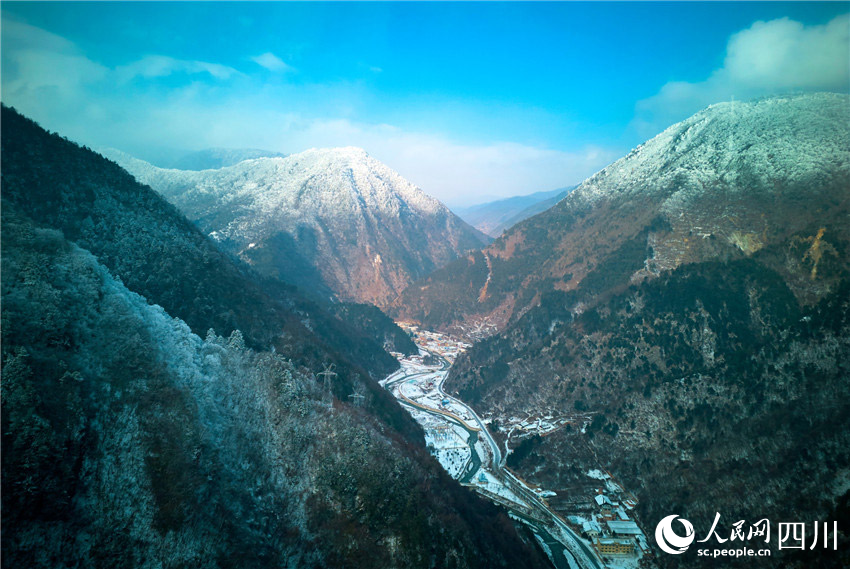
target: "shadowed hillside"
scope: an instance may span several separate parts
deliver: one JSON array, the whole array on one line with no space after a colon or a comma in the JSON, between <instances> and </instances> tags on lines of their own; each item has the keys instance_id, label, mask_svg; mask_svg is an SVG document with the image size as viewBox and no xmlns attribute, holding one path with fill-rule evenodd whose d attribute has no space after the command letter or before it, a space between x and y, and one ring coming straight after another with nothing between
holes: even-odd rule
<instances>
[{"instance_id":1,"label":"shadowed hillside","mask_svg":"<svg viewBox=\"0 0 850 569\"><path fill-rule=\"evenodd\" d=\"M12 567L270 567L541 567L547 563L533 547L522 541L506 516L451 480L424 449L421 430L365 372L384 373L392 361L375 342L353 331L370 327L376 316L353 308L351 328L280 284L262 282L223 254L159 196L105 159L44 130L4 107L2 139L3 186L2 295L3 564ZM313 374L332 361L339 374L326 392ZM354 390L364 396L362 407L344 403Z\"/></svg>"}]
</instances>

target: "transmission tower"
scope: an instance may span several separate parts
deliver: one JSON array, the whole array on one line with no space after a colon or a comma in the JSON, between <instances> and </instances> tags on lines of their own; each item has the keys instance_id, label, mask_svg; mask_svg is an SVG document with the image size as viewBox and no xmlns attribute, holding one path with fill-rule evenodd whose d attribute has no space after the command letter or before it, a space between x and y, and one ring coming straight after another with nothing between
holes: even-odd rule
<instances>
[{"instance_id":1,"label":"transmission tower","mask_svg":"<svg viewBox=\"0 0 850 569\"><path fill-rule=\"evenodd\" d=\"M332 406L333 396L333 380L332 378L338 375L334 370L335 368L335 364L323 364L324 370L316 375L323 376L323 385L325 401L329 406Z\"/></svg>"}]
</instances>

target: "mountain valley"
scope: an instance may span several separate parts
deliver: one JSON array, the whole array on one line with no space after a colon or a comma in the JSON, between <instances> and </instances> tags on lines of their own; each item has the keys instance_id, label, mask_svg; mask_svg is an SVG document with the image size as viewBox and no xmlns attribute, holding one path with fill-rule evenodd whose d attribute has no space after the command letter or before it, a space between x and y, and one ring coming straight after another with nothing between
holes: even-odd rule
<instances>
[{"instance_id":1,"label":"mountain valley","mask_svg":"<svg viewBox=\"0 0 850 569\"><path fill-rule=\"evenodd\" d=\"M766 2L71 2L0 1L0 565L18 569L850 569L850 0Z\"/></svg>"},{"instance_id":2,"label":"mountain valley","mask_svg":"<svg viewBox=\"0 0 850 569\"><path fill-rule=\"evenodd\" d=\"M547 562L528 532L565 558L595 567L604 558L564 522L588 496L588 472L614 476L644 530L672 511L706 527L719 511L726 520L761 516L842 519L850 475L847 364L850 359L850 158L847 97L811 95L714 106L671 128L581 184L554 206L519 223L490 245L442 206L357 149L309 152L285 157L251 159L214 171L163 170L113 151L106 153L158 188L174 205L109 161L42 129L10 109L3 108L4 473L4 523L23 528L4 535L4 561L44 566L48 556L95 567L117 551L131 551L134 567L149 561L216 566L235 556L256 567L285 559L321 566L441 566L462 558L470 566L542 567ZM483 414L479 432L493 431L493 450L451 475L524 519L522 527L451 479L422 446L423 430L402 407L434 387L426 379L405 387L447 353L452 355L428 412L437 417ZM473 345L435 339L439 351L424 352L374 304L382 305L398 319L455 334ZM787 567L841 567L844 549L801 558L780 554ZM693 551L680 558L654 557L644 542L641 562L666 567L704 565ZM145 515L128 518L125 503L96 496L132 493ZM351 277L374 252L372 280ZM417 243L437 244L397 270ZM95 545L60 546L74 534ZM444 430L425 420L425 441ZM400 243L408 223L424 228ZM549 425L537 433L524 427L533 420ZM120 474L109 460L136 465ZM436 268L396 297L407 281ZM426 553L429 543L439 543L440 559ZM310 230L313 257L302 253ZM294 219L312 219L309 232ZM197 229L176 208L191 214Z\"/></svg>"},{"instance_id":3,"label":"mountain valley","mask_svg":"<svg viewBox=\"0 0 850 569\"><path fill-rule=\"evenodd\" d=\"M637 514L647 526L674 512L705 528L719 511L725 520L793 517L810 520L839 516L837 508L847 500L850 459L847 442L850 288L850 102L846 96L824 94L715 105L674 126L584 182L558 205L513 227L491 245L414 283L394 305L397 316L477 341L452 367L445 389L504 425L514 417L568 417L568 426L543 437L518 436L509 444L524 449L510 463L531 482L568 493L593 469L612 471L638 498ZM660 566L712 565L691 551L680 558L658 556ZM816 558L821 567L842 567L847 557L828 550ZM788 566L812 566L805 563L786 553L781 559ZM760 560L745 559L740 566L756 566Z\"/></svg>"}]
</instances>

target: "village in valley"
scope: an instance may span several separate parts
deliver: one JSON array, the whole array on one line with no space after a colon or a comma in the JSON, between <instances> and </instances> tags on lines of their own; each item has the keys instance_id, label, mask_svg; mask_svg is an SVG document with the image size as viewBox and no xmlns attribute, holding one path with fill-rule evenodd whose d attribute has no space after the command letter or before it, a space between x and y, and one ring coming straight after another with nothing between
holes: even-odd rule
<instances>
[{"instance_id":1,"label":"village in valley","mask_svg":"<svg viewBox=\"0 0 850 569\"><path fill-rule=\"evenodd\" d=\"M562 543L573 543L572 553L577 549L592 553L581 559L582 555L565 555L571 567L639 567L641 559L651 555L646 537L632 516L637 501L610 473L600 467L587 472L585 481L568 489L551 490L538 487L522 480L504 464L516 441L533 436L546 436L567 425L582 429L593 419L591 412L560 416L550 411L537 416L505 417L487 414L482 417L468 406L443 391L443 382L456 358L471 345L442 334L418 329L416 325L400 322L400 326L412 337L420 350L416 355L393 354L403 367L382 382L424 428L427 448L452 477L507 508L512 517L529 524L534 532L536 526L528 522L544 520L541 509L556 522L546 524L547 531ZM556 564L560 566L548 545L538 536L538 540ZM498 440L491 435L495 422L498 426Z\"/></svg>"}]
</instances>

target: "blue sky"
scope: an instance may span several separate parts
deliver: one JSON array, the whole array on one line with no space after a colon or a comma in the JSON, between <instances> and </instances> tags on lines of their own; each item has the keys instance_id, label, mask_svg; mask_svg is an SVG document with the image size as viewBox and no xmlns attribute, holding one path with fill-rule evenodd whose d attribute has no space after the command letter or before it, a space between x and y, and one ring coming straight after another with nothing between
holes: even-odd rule
<instances>
[{"instance_id":1,"label":"blue sky","mask_svg":"<svg viewBox=\"0 0 850 569\"><path fill-rule=\"evenodd\" d=\"M90 146L114 146L147 159L210 146L266 148L291 153L314 147L359 145L443 201L455 205L555 188L579 181L669 125L714 102L795 91L850 91L850 2L505 3L2 3L2 99L51 129Z\"/></svg>"}]
</instances>

